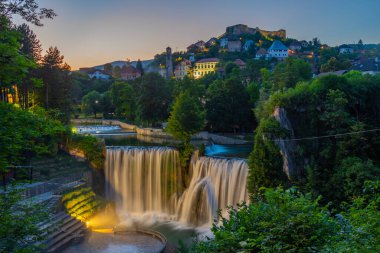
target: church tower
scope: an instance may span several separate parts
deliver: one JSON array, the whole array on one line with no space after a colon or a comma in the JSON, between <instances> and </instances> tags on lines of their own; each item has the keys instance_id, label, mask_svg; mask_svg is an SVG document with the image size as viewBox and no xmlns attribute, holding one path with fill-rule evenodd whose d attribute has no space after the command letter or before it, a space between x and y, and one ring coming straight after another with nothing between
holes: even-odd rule
<instances>
[{"instance_id":1,"label":"church tower","mask_svg":"<svg viewBox=\"0 0 380 253\"><path fill-rule=\"evenodd\" d=\"M169 47L167 47L166 50L166 77L167 79L171 79L173 76L173 71L172 54L172 49Z\"/></svg>"}]
</instances>

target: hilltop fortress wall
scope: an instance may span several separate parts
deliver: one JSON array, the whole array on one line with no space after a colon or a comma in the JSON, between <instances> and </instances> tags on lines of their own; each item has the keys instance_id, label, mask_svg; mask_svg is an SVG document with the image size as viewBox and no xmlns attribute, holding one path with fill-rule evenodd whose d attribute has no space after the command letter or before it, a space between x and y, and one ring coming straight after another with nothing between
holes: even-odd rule
<instances>
[{"instance_id":1,"label":"hilltop fortress wall","mask_svg":"<svg viewBox=\"0 0 380 253\"><path fill-rule=\"evenodd\" d=\"M225 35L236 35L238 36L244 34L254 34L258 32L265 36L275 37L286 38L286 30L282 29L281 29L277 31L271 31L261 30L261 29L257 27L255 28L251 28L246 25L240 24L232 26L226 28L226 31Z\"/></svg>"}]
</instances>

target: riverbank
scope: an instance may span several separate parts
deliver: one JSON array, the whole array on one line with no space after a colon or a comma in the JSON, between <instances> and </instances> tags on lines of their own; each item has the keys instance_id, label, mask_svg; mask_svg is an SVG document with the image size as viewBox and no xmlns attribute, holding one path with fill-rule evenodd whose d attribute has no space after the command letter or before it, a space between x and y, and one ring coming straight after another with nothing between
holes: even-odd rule
<instances>
[{"instance_id":1,"label":"riverbank","mask_svg":"<svg viewBox=\"0 0 380 253\"><path fill-rule=\"evenodd\" d=\"M124 129L136 132L137 135L149 137L159 139L170 140L174 141L173 136L166 132L162 129L156 128L142 128L135 125L119 121L119 120L90 119L89 119L73 119L71 122L75 125L87 125L91 124L96 125L108 125L112 126L117 125ZM210 133L205 131L193 135L192 139L194 142L201 141L209 142L217 144L228 145L240 145L249 144L250 142L243 140L224 136Z\"/></svg>"}]
</instances>

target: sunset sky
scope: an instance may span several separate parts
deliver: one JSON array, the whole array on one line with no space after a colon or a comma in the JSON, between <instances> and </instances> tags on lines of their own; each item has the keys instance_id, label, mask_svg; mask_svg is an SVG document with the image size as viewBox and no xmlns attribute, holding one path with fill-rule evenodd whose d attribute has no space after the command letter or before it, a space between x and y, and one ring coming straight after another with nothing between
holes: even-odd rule
<instances>
[{"instance_id":1,"label":"sunset sky","mask_svg":"<svg viewBox=\"0 0 380 253\"><path fill-rule=\"evenodd\" d=\"M32 27L40 39L45 49L51 46L57 46L64 55L67 62L75 69L82 67L98 65L117 60L123 60L152 59L156 54L164 51L167 46L171 46L174 51L183 50L189 45L199 40L206 40L211 37L220 35L225 31L225 27L241 23L253 27L259 27L265 30L276 30L282 28L287 29L287 37L310 40L314 37L318 37L322 42L333 46L344 43L356 43L360 38L366 43L380 43L380 33L379 29L380 19L380 0L374 0L359 1L353 0L253 0L191 0L132 0L38 0L40 7L53 8L58 15L54 20L44 22L45 26L41 28Z\"/></svg>"}]
</instances>

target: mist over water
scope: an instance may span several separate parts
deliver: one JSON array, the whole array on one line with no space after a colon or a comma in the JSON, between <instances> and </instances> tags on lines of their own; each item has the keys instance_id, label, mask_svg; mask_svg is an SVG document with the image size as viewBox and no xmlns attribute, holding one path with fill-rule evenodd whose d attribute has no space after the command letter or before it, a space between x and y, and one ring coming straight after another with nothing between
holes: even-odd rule
<instances>
[{"instance_id":1,"label":"mist over water","mask_svg":"<svg viewBox=\"0 0 380 253\"><path fill-rule=\"evenodd\" d=\"M107 149L105 172L106 184L106 194L108 198L115 201L118 212L125 217L143 218L145 222L150 219L157 219L177 221L184 226L209 227L216 216L218 209L224 209L228 206L235 206L243 201L248 201L248 195L246 189L246 180L248 172L248 167L246 161L242 159L229 159L193 156L189 172L190 182L185 188L184 176L179 163L179 153L174 149L166 147L114 147Z\"/></svg>"}]
</instances>

